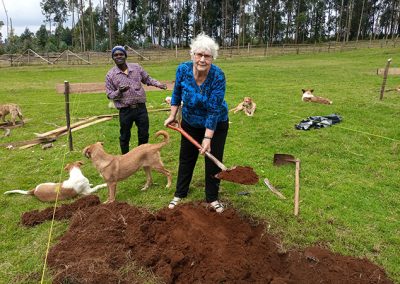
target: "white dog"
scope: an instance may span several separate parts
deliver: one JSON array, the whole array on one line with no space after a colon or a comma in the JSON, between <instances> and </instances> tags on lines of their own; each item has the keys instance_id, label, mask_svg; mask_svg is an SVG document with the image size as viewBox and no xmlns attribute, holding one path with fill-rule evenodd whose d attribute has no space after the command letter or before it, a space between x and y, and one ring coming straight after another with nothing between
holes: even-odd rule
<instances>
[{"instance_id":1,"label":"white dog","mask_svg":"<svg viewBox=\"0 0 400 284\"><path fill-rule=\"evenodd\" d=\"M50 183L52 182L38 184L34 189L26 191L22 190L13 190L5 192L4 194L18 193L28 195L32 195L36 196L39 200L44 201L55 201L57 197L57 191L58 193L58 200L63 200L67 199L72 198L80 194L84 195L88 195L95 192L99 189L107 187L107 184L101 184L93 188L90 187L89 181L82 173L80 168L83 164L82 160L65 165L64 170L69 171L70 176L68 180L66 180L61 183Z\"/></svg>"},{"instance_id":2,"label":"white dog","mask_svg":"<svg viewBox=\"0 0 400 284\"><path fill-rule=\"evenodd\" d=\"M313 91L315 90L311 89L302 89L302 101L307 102L311 102L323 104L332 104L332 101L326 98L315 96L314 97Z\"/></svg>"}]
</instances>

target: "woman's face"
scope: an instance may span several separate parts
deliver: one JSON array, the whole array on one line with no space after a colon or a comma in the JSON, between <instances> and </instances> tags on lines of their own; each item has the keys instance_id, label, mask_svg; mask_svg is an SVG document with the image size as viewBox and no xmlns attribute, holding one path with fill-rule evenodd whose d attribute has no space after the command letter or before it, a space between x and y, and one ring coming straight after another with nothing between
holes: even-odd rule
<instances>
[{"instance_id":1,"label":"woman's face","mask_svg":"<svg viewBox=\"0 0 400 284\"><path fill-rule=\"evenodd\" d=\"M195 69L199 72L208 72L211 67L211 64L213 59L212 55L210 51L203 51L199 50L199 51L194 52L193 57L193 61Z\"/></svg>"}]
</instances>

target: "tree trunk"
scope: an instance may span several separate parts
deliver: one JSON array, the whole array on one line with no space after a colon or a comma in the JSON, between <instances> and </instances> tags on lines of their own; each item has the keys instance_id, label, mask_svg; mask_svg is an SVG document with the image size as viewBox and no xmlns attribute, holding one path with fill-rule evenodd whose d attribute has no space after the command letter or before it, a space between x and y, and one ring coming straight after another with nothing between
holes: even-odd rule
<instances>
[{"instance_id":1,"label":"tree trunk","mask_svg":"<svg viewBox=\"0 0 400 284\"><path fill-rule=\"evenodd\" d=\"M113 47L113 0L108 0L109 15L108 20L109 38L109 49L111 50Z\"/></svg>"},{"instance_id":2,"label":"tree trunk","mask_svg":"<svg viewBox=\"0 0 400 284\"><path fill-rule=\"evenodd\" d=\"M348 20L346 30L346 44L349 40L350 32L351 28L351 24L353 11L354 0L350 0L349 6L348 9Z\"/></svg>"},{"instance_id":3,"label":"tree trunk","mask_svg":"<svg viewBox=\"0 0 400 284\"><path fill-rule=\"evenodd\" d=\"M365 0L362 0L362 6L360 18L358 28L357 34L356 43L358 43L360 33L362 21L363 19L364 8Z\"/></svg>"},{"instance_id":4,"label":"tree trunk","mask_svg":"<svg viewBox=\"0 0 400 284\"><path fill-rule=\"evenodd\" d=\"M338 31L336 41L337 42L341 41L340 40L340 36L342 32L342 16L343 10L344 0L342 0L341 3L339 15L339 21L337 25L338 27Z\"/></svg>"},{"instance_id":5,"label":"tree trunk","mask_svg":"<svg viewBox=\"0 0 400 284\"><path fill-rule=\"evenodd\" d=\"M86 50L85 40L84 23L84 17L83 8L83 4L82 0L80 0L80 6L81 18L80 16L81 20L81 27L82 43L82 51L85 52Z\"/></svg>"}]
</instances>

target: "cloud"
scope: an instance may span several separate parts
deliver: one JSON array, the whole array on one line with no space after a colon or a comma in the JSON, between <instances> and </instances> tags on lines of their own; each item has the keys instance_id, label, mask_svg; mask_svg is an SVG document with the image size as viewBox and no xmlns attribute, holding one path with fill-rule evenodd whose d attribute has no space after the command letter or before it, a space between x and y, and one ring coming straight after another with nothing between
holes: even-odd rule
<instances>
[{"instance_id":1,"label":"cloud","mask_svg":"<svg viewBox=\"0 0 400 284\"><path fill-rule=\"evenodd\" d=\"M11 22L16 35L20 35L27 26L31 32L36 32L38 28L42 25L45 18L41 11L40 4L40 0L25 0L21 1L11 0L3 0L6 10L7 8L8 17L12 19L9 21L9 25L11 28ZM3 35L3 39L7 34L7 26L6 28L7 18L2 3L0 3L0 20L4 22L4 26L2 27L1 32Z\"/></svg>"}]
</instances>

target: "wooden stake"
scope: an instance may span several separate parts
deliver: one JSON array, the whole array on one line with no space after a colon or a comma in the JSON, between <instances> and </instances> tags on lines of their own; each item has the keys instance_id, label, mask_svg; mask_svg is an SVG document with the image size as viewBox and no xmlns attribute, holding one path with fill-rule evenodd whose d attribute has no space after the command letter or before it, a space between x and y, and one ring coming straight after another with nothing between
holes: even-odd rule
<instances>
[{"instance_id":1,"label":"wooden stake","mask_svg":"<svg viewBox=\"0 0 400 284\"><path fill-rule=\"evenodd\" d=\"M65 90L64 95L65 95L65 99L66 107L65 105L66 115L66 121L68 134L69 146L69 150L72 151L73 151L72 132L71 133L70 120L70 116L69 103L70 105L69 96L69 83L68 81L64 81Z\"/></svg>"},{"instance_id":2,"label":"wooden stake","mask_svg":"<svg viewBox=\"0 0 400 284\"><path fill-rule=\"evenodd\" d=\"M380 95L380 100L384 99L383 98L383 95L385 91L386 82L389 68L390 64L392 59L390 59L392 58L388 59L385 69L383 77L383 79Z\"/></svg>"}]
</instances>

